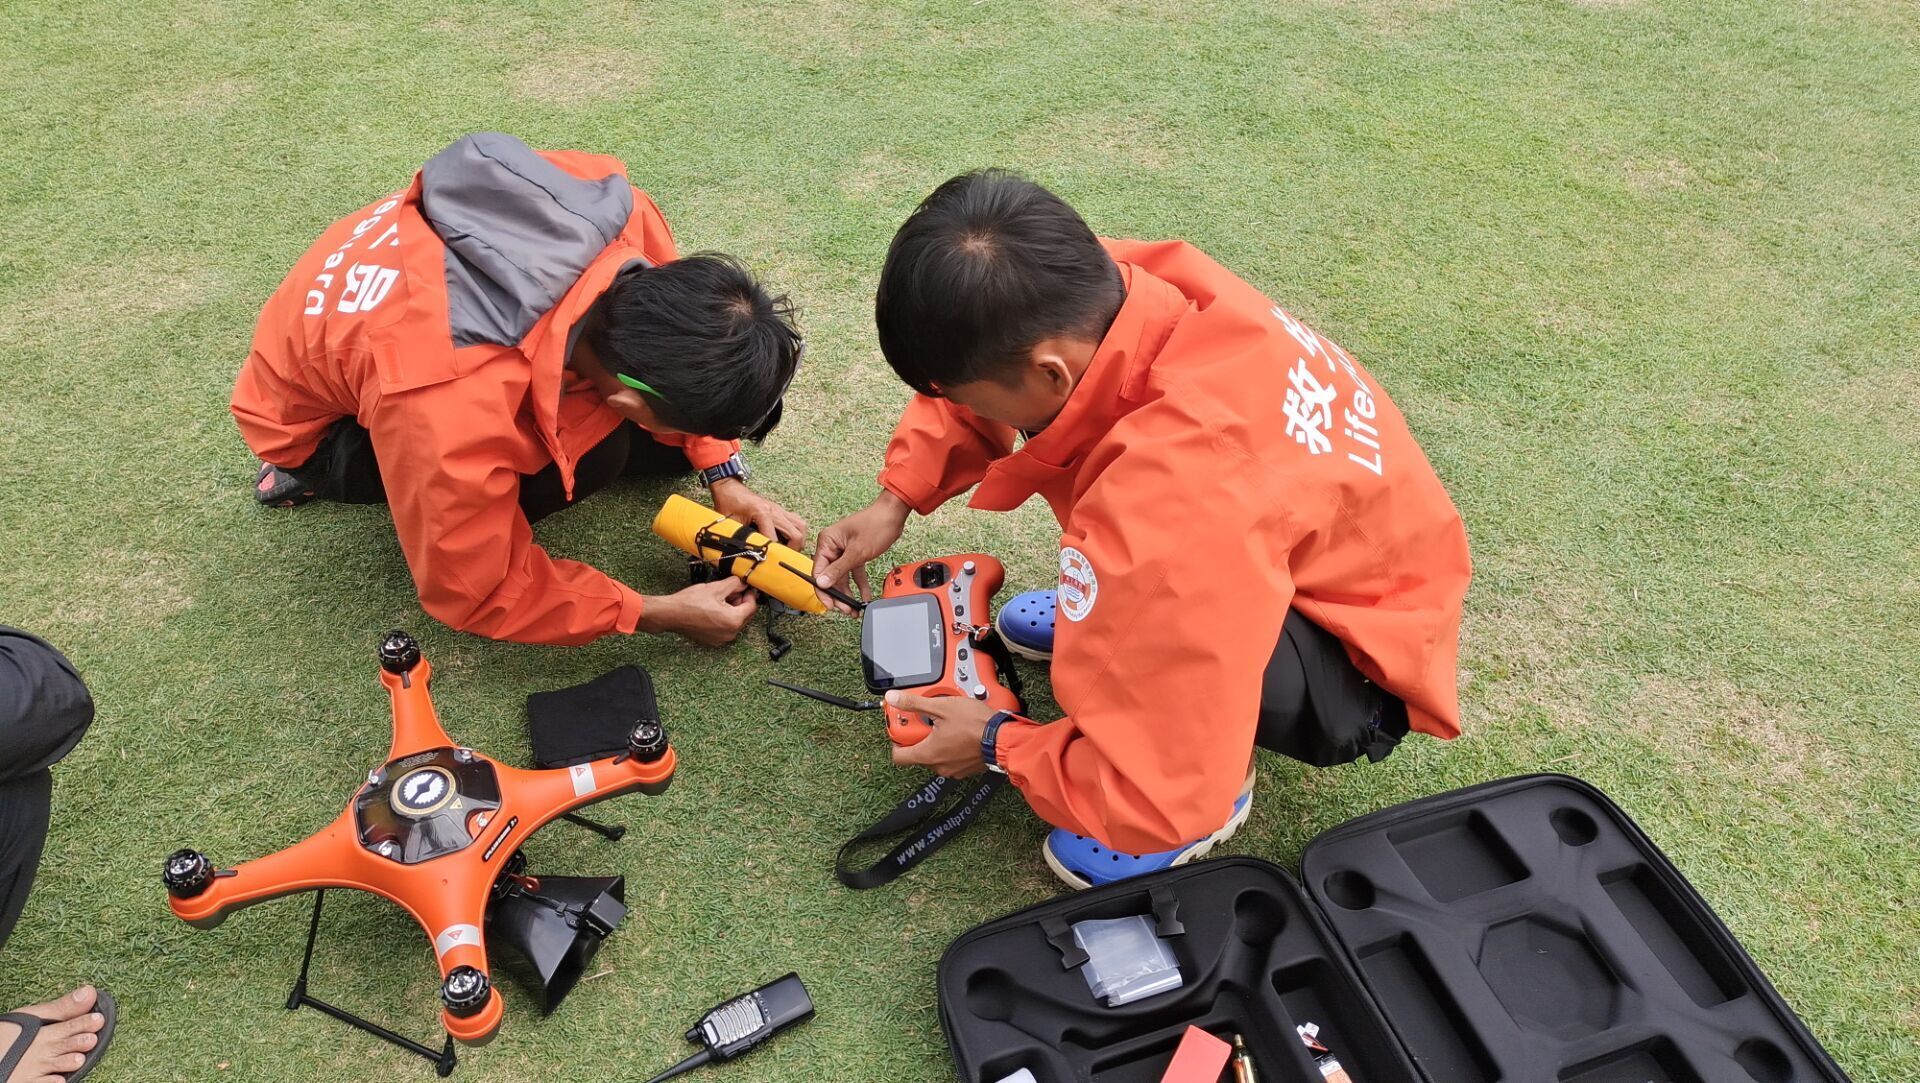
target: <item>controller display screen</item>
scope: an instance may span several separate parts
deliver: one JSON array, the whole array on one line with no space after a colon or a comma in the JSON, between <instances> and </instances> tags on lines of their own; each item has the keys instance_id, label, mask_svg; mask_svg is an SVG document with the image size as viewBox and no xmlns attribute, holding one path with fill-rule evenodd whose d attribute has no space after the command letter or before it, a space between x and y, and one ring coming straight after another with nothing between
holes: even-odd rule
<instances>
[{"instance_id":1,"label":"controller display screen","mask_svg":"<svg viewBox=\"0 0 1920 1083\"><path fill-rule=\"evenodd\" d=\"M946 671L941 656L946 640L938 602L925 595L876 600L864 611L862 639L863 667L868 685L873 691L924 686L938 681Z\"/></svg>"}]
</instances>

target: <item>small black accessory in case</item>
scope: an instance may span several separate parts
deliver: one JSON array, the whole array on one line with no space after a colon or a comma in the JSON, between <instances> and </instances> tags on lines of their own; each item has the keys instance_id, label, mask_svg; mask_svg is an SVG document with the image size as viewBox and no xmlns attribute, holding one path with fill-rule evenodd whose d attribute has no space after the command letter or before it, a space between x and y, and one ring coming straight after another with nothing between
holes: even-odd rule
<instances>
[{"instance_id":1,"label":"small black accessory in case","mask_svg":"<svg viewBox=\"0 0 1920 1083\"><path fill-rule=\"evenodd\" d=\"M811 1019L815 1013L811 998L797 973L791 973L742 996L721 1003L707 1013L686 1035L688 1040L705 1047L648 1082L659 1083L712 1062L732 1060L757 1047L779 1032Z\"/></svg>"},{"instance_id":2,"label":"small black accessory in case","mask_svg":"<svg viewBox=\"0 0 1920 1083\"><path fill-rule=\"evenodd\" d=\"M654 683L645 668L628 664L577 686L528 695L527 702L528 723L535 765L547 769L571 766L626 751L630 734L638 722L660 722Z\"/></svg>"}]
</instances>

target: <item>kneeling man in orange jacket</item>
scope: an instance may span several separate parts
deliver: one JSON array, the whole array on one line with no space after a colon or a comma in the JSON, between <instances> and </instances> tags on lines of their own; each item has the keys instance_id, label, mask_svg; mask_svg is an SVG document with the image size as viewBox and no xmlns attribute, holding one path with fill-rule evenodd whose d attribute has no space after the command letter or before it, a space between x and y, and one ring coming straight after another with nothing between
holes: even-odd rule
<instances>
[{"instance_id":1,"label":"kneeling man in orange jacket","mask_svg":"<svg viewBox=\"0 0 1920 1083\"><path fill-rule=\"evenodd\" d=\"M231 404L249 448L262 460L254 494L264 505L289 506L314 498L388 505L425 611L456 629L523 643L580 644L610 633L677 632L712 646L731 641L755 612L754 595L733 577L652 599L584 563L551 557L533 541L531 522L569 506L621 475L700 472L719 511L797 544L807 535L803 520L746 487L740 440L761 440L779 420L783 396L798 368L802 344L785 299L771 296L738 262L717 255L679 257L665 219L616 158L576 152L537 152L508 134L482 133L462 138L425 164L408 186L338 221L303 255L265 307Z\"/></svg>"},{"instance_id":2,"label":"kneeling man in orange jacket","mask_svg":"<svg viewBox=\"0 0 1920 1083\"><path fill-rule=\"evenodd\" d=\"M1004 512L1039 494L1061 522L1059 587L1011 599L995 624L1016 651L1049 660L1062 718L1045 723L1009 715L967 698L906 699L937 721L932 736L894 756L953 777L1002 770L1053 829L1042 851L1056 874L1080 887L1158 870L1198 857L1232 834L1248 815L1255 744L1319 766L1386 756L1409 730L1447 739L1459 734L1455 663L1460 615L1471 571L1463 522L1402 417L1376 381L1348 354L1188 243L1100 240L1060 198L1019 176L993 171L958 176L935 190L894 237L877 290L876 327L886 360L916 392L892 436L874 503L822 532L817 551L822 585L866 584L864 565L893 546L908 519L972 489L971 507Z\"/></svg>"}]
</instances>

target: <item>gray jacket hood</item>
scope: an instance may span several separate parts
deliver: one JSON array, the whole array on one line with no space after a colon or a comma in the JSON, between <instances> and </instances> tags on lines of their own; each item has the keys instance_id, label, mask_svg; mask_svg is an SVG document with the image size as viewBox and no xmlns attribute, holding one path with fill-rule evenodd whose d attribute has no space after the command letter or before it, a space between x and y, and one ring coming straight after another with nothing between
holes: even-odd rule
<instances>
[{"instance_id":1,"label":"gray jacket hood","mask_svg":"<svg viewBox=\"0 0 1920 1083\"><path fill-rule=\"evenodd\" d=\"M537 321L561 300L595 258L620 234L633 212L633 195L626 175L618 173L596 180L583 180L554 165L516 137L494 131L465 136L428 161L421 170L421 214L445 243L445 272L451 337L456 348L480 344L517 345Z\"/></svg>"}]
</instances>

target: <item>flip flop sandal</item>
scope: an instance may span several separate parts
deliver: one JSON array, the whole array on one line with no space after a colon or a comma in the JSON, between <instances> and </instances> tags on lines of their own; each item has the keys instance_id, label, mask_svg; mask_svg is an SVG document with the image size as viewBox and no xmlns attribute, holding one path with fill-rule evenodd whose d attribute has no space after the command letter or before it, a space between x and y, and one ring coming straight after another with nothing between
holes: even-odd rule
<instances>
[{"instance_id":1,"label":"flip flop sandal","mask_svg":"<svg viewBox=\"0 0 1920 1083\"><path fill-rule=\"evenodd\" d=\"M36 1035L48 1023L39 1017L22 1012L0 1013L0 1021L15 1024L20 1028L20 1032L12 1045L0 1057L0 1081L10 1080L15 1070L30 1048Z\"/></svg>"},{"instance_id":2,"label":"flip flop sandal","mask_svg":"<svg viewBox=\"0 0 1920 1083\"><path fill-rule=\"evenodd\" d=\"M87 1053L80 1067L64 1076L68 1083L78 1083L86 1077L100 1061L108 1047L117 1022L117 1004L107 992L96 987L96 1004L90 1011L100 1013L104 1020L102 1027L96 1034L96 1044ZM24 1012L0 1013L0 1020L18 1025L21 1032L10 1048L0 1056L0 1081L8 1080L31 1047L34 1038L42 1028L51 1024L43 1018Z\"/></svg>"},{"instance_id":3,"label":"flip flop sandal","mask_svg":"<svg viewBox=\"0 0 1920 1083\"><path fill-rule=\"evenodd\" d=\"M313 500L317 493L304 482L291 473L263 462L256 476L254 495L257 502L267 507L290 508Z\"/></svg>"}]
</instances>

